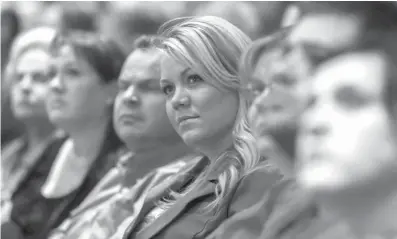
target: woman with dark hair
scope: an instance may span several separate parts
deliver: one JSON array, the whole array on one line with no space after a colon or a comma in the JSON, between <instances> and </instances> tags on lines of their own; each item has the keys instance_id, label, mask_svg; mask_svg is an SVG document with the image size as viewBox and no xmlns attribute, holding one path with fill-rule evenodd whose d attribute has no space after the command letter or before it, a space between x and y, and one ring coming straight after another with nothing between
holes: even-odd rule
<instances>
[{"instance_id":1,"label":"woman with dark hair","mask_svg":"<svg viewBox=\"0 0 397 239\"><path fill-rule=\"evenodd\" d=\"M55 159L46 172L47 177L33 190L26 190L16 197L11 217L12 221L20 227L20 234L27 238L46 238L49 231L65 219L70 211L80 204L80 203L110 168L114 166L117 159L123 151L124 147L122 143L115 133L112 124L112 112L113 100L117 91L116 80L124 60L124 55L115 43L92 33L78 32L72 32L65 36L56 36L51 47L52 62L49 72L49 92L46 104L47 111L51 122L67 133L69 137L61 147Z\"/></svg>"}]
</instances>

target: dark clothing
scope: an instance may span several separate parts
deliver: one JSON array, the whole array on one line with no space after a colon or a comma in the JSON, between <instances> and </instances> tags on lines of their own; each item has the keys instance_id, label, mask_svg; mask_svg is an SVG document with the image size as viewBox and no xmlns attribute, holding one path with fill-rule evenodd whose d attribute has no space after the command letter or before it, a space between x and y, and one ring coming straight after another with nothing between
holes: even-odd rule
<instances>
[{"instance_id":1,"label":"dark clothing","mask_svg":"<svg viewBox=\"0 0 397 239\"><path fill-rule=\"evenodd\" d=\"M248 239L257 239L284 238L285 234L290 235L290 231L296 231L296 228L306 227L308 221L315 219L317 210L315 205L310 196L302 192L293 180L288 180L284 179L273 186L272 189L265 193L260 201L251 207L236 215L219 227L214 233L207 237L207 239L237 239L241 238Z\"/></svg>"},{"instance_id":2,"label":"dark clothing","mask_svg":"<svg viewBox=\"0 0 397 239\"><path fill-rule=\"evenodd\" d=\"M228 165L226 164L204 178L202 183L196 189L189 192L168 209L162 212L160 216L152 222L139 230L137 228L142 222L150 211L155 207L156 203L147 201L140 213L124 232L124 238L145 239L153 238L160 239L204 238L217 228L222 222L256 203L260 198L274 183L280 179L279 173L269 171L265 168L259 169L243 177L236 186L225 198L222 205L215 210L207 211L203 210L215 197L215 190L218 175L225 170ZM202 158L195 166L188 170L188 173L180 174L173 184L166 188L172 188L177 191L185 186L204 171L209 162L208 158ZM162 196L166 196L167 189ZM153 205L148 208L147 205Z\"/></svg>"},{"instance_id":3,"label":"dark clothing","mask_svg":"<svg viewBox=\"0 0 397 239\"><path fill-rule=\"evenodd\" d=\"M70 211L80 204L80 203L87 195L97 183L115 163L118 156L119 158L120 149L115 149L104 154L98 156L80 187L67 195L59 198L46 198L42 195L41 190L49 174L54 161L57 156L56 152L48 152L48 157L43 158L34 168L15 193L12 198L13 206L11 214L11 223L15 224L24 238L29 239L41 239L47 238L47 235L51 229L59 225L64 219L68 217ZM11 231L5 232L2 231L3 238L9 238L6 233L16 233ZM61 145L61 142L57 142L58 149Z\"/></svg>"}]
</instances>

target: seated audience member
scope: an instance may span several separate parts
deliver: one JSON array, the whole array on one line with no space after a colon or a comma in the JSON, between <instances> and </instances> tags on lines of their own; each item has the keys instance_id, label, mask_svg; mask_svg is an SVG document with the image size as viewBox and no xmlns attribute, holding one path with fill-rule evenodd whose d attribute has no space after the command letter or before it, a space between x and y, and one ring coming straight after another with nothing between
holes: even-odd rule
<instances>
[{"instance_id":1,"label":"seated audience member","mask_svg":"<svg viewBox=\"0 0 397 239\"><path fill-rule=\"evenodd\" d=\"M125 143L130 151L133 152L131 156L127 155L121 161L119 166L112 169L98 184L82 204L71 213L70 217L54 230L50 238L101 238L106 239L116 232L117 227L125 219L136 214L139 210L140 204L151 187L156 186L161 183L167 181L167 178L189 164L196 155L185 144L172 127L168 119L165 108L165 97L159 86L161 53L153 44L160 39L155 36L143 36L135 42L134 49L125 62L121 71L118 82L118 93L116 98L113 118L116 131L119 136Z\"/></svg>"},{"instance_id":2,"label":"seated audience member","mask_svg":"<svg viewBox=\"0 0 397 239\"><path fill-rule=\"evenodd\" d=\"M41 179L33 188L29 183L25 183L23 188L30 188L14 196L16 202L10 217L20 228L21 233L27 238L46 238L48 232L66 218L69 212L79 204L116 161L118 154L123 149L122 144L113 130L111 119L112 105L116 90L116 78L121 68L124 57L119 48L112 42L87 33L73 33L66 37L56 36L51 47L51 68L49 72L49 91L46 102L46 108L51 122L68 133L69 137L62 145L52 164L47 163L44 173L40 171Z\"/></svg>"},{"instance_id":3,"label":"seated audience member","mask_svg":"<svg viewBox=\"0 0 397 239\"><path fill-rule=\"evenodd\" d=\"M230 22L236 26L240 29L251 38L254 39L259 36L260 28L260 19L259 12L251 2L227 2L216 1L212 2L208 2L204 4L198 6L198 8L194 11L193 16L203 16L210 15L220 17Z\"/></svg>"},{"instance_id":4,"label":"seated audience member","mask_svg":"<svg viewBox=\"0 0 397 239\"><path fill-rule=\"evenodd\" d=\"M1 158L1 207L2 235L6 238L11 235L7 233L7 228L16 227L19 222L16 218L21 205L27 202L32 203L36 200L34 195L40 194L40 187L45 180L52 163L64 139L63 134L56 130L50 121L46 112L45 100L48 95L48 86L49 78L48 73L50 61L49 45L55 34L55 30L47 28L36 28L21 34L15 41L7 68L7 80L10 85L10 100L12 112L16 119L23 123L24 129L24 134L13 140L2 149ZM37 34L46 34L47 40L43 42ZM25 231L23 234L27 236L30 232ZM26 227L25 230L35 230ZM28 220L24 216L22 220ZM28 226L32 227L35 225L31 224Z\"/></svg>"},{"instance_id":5,"label":"seated audience member","mask_svg":"<svg viewBox=\"0 0 397 239\"><path fill-rule=\"evenodd\" d=\"M397 238L397 188L395 183L397 179L397 148L396 127L397 79L396 81L397 53L395 46L396 32L389 43L382 42L368 48L352 51L332 59L321 65L314 76L308 102L302 118L300 136L298 140L297 154L298 158L297 177L300 186L313 196L319 207L319 216L323 219L293 238L358 238ZM327 222L332 222L332 226Z\"/></svg>"},{"instance_id":6,"label":"seated audience member","mask_svg":"<svg viewBox=\"0 0 397 239\"><path fill-rule=\"evenodd\" d=\"M248 115L261 155L267 158L268 162L280 170L284 177L272 187L257 204L235 216L218 228L209 238L258 238L262 231L263 227L275 209L280 209L288 204L290 199L296 192L296 185L293 180L294 174L295 141L297 125L304 99L303 91L309 71L301 72L293 71L292 61L285 61L282 57L282 43L288 36L291 31L289 27L257 41L243 54L240 64L240 76L249 80L248 89L255 98L249 110Z\"/></svg>"},{"instance_id":7,"label":"seated audience member","mask_svg":"<svg viewBox=\"0 0 397 239\"><path fill-rule=\"evenodd\" d=\"M259 198L280 177L277 173L269 172L267 168L258 168L259 155L247 121L246 112L250 103L243 93L244 82L238 75L238 61L243 51L252 42L245 34L232 24L220 18L208 16L204 17L176 19L167 23L159 30L164 38L159 47L165 52L161 64L161 77L160 84L166 98L167 113L172 125L188 146L204 155L188 174L175 176L179 185L172 184L172 191L163 191L161 199L154 203L149 201L139 215L123 225L113 238L119 238L123 235L129 238L204 238L228 218L257 202Z\"/></svg>"}]
</instances>

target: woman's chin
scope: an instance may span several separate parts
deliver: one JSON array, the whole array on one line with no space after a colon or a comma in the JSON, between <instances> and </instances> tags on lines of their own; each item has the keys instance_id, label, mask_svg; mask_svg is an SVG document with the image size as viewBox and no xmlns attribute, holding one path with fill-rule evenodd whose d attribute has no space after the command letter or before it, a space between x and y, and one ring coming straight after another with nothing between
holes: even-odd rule
<instances>
[{"instance_id":1,"label":"woman's chin","mask_svg":"<svg viewBox=\"0 0 397 239\"><path fill-rule=\"evenodd\" d=\"M183 132L181 135L181 137L185 143L187 145L192 148L196 148L200 145L204 138L201 133L196 130L188 130L190 131Z\"/></svg>"}]
</instances>

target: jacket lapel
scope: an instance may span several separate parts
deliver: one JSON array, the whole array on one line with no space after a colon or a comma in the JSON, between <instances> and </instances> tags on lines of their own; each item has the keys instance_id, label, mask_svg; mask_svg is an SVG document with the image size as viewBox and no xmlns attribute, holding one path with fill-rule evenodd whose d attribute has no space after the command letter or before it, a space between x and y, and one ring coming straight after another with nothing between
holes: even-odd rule
<instances>
[{"instance_id":1,"label":"jacket lapel","mask_svg":"<svg viewBox=\"0 0 397 239\"><path fill-rule=\"evenodd\" d=\"M13 195L15 191L19 188L20 184L26 179L26 177L31 171L41 158L44 152L49 146L53 140L53 139L52 135L50 138L46 140L31 151L26 153L23 157L22 159L17 159L26 163L26 164L18 169L10 179L8 183L10 194Z\"/></svg>"},{"instance_id":2,"label":"jacket lapel","mask_svg":"<svg viewBox=\"0 0 397 239\"><path fill-rule=\"evenodd\" d=\"M7 196L11 196L13 190L11 185L14 185L13 181L17 180L14 174L12 171L16 166L16 165L20 164L21 158L19 157L18 156L21 151L26 144L24 140L20 138L13 141L8 145L5 148L2 152L1 157L1 189L3 194L11 194Z\"/></svg>"},{"instance_id":3,"label":"jacket lapel","mask_svg":"<svg viewBox=\"0 0 397 239\"><path fill-rule=\"evenodd\" d=\"M208 181L201 185L198 189L193 191L185 197L181 199L178 203L174 204L172 208L164 212L164 214L156 220L149 226L145 228L138 234L138 238L147 239L151 238L172 222L174 220L182 213L189 203L193 201L198 198L208 195L213 194L215 189L215 184Z\"/></svg>"},{"instance_id":4,"label":"jacket lapel","mask_svg":"<svg viewBox=\"0 0 397 239\"><path fill-rule=\"evenodd\" d=\"M198 188L191 192L176 203L148 226L143 229L137 234L137 238L144 239L150 239L158 233L178 217L185 209L191 202L198 198L213 194L215 192L215 188L216 184L212 182L217 179L217 178L220 173L229 165L229 162L224 164L216 164L217 168L212 165L211 164L211 168L208 168L208 172L204 179L202 184L198 186ZM205 168L205 167L209 162L207 158L203 158L187 173L182 173L182 180L176 180L180 184L175 184L170 187L174 190L178 189L182 186L181 182L187 182L187 175L193 175L198 176ZM148 210L142 210L142 215L145 216L152 207ZM148 200L153 203L158 200ZM137 222L139 222L144 217L141 217Z\"/></svg>"},{"instance_id":5,"label":"jacket lapel","mask_svg":"<svg viewBox=\"0 0 397 239\"><path fill-rule=\"evenodd\" d=\"M207 159L200 156L197 158L192 160L178 173L172 177L163 182L158 184L152 188L150 190L144 197L140 206L139 204L140 209L138 214L128 222L128 226L126 226L125 232L122 238L126 238L132 232L139 222L141 222L150 210L154 208L157 201L166 196L170 189L171 190L175 191L180 188L181 188L192 175L198 175L205 167L208 163ZM147 227L151 228L155 224L159 227L157 220ZM147 230L142 230L143 232Z\"/></svg>"}]
</instances>

